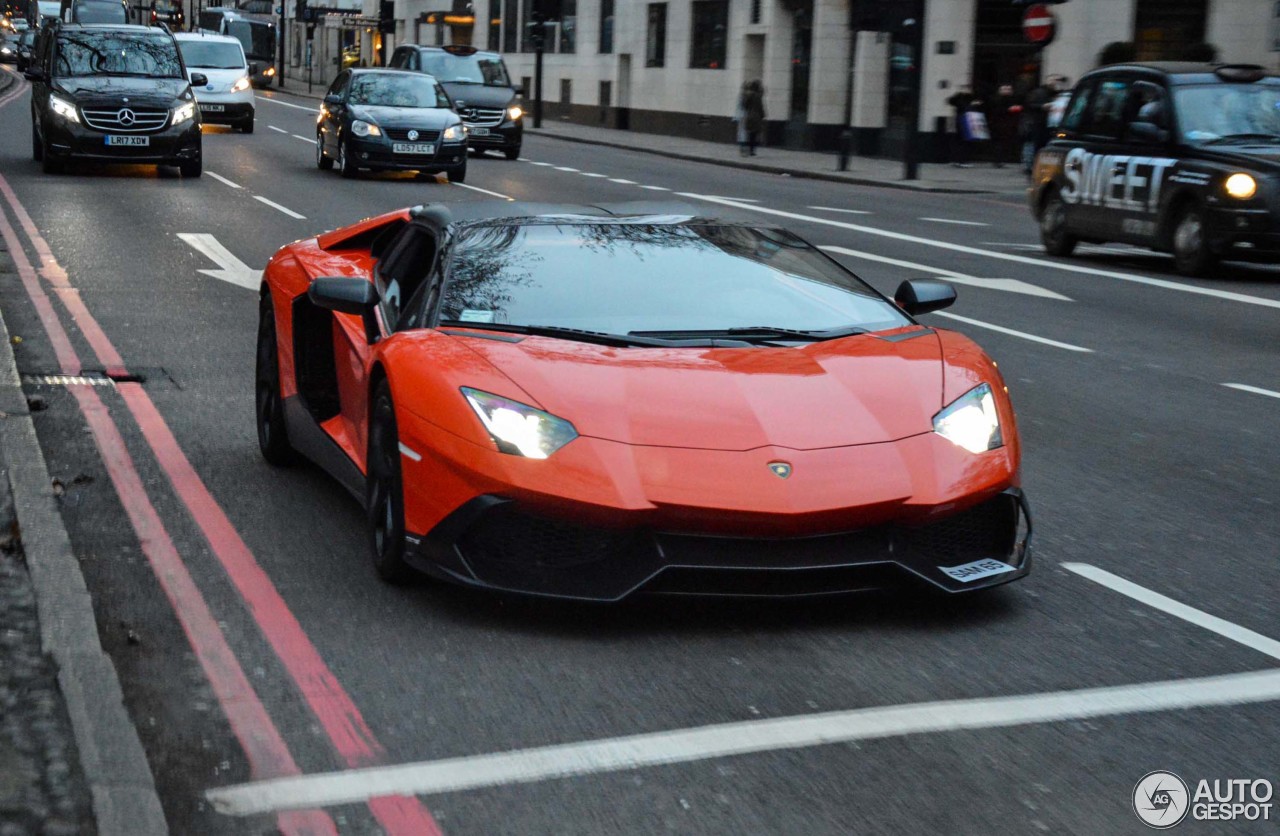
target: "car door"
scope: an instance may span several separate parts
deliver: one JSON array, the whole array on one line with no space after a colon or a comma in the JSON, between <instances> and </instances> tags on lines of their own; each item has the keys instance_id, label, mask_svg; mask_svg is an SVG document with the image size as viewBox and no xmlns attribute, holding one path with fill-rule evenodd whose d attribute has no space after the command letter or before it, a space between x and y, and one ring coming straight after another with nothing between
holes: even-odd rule
<instances>
[{"instance_id":1,"label":"car door","mask_svg":"<svg viewBox=\"0 0 1280 836\"><path fill-rule=\"evenodd\" d=\"M346 94L351 76L350 70L341 72L328 89L322 103L322 123L321 138L325 154L331 157L337 157L339 136L345 109Z\"/></svg>"},{"instance_id":2,"label":"car door","mask_svg":"<svg viewBox=\"0 0 1280 836\"><path fill-rule=\"evenodd\" d=\"M1135 78L1131 85L1126 106L1123 142L1126 159L1117 160L1115 178L1121 193L1112 196L1112 201L1120 215L1120 231L1116 240L1149 246L1155 245L1158 234L1159 200L1167 174L1177 163L1171 143L1172 97L1161 77Z\"/></svg>"},{"instance_id":3,"label":"car door","mask_svg":"<svg viewBox=\"0 0 1280 836\"><path fill-rule=\"evenodd\" d=\"M1126 116L1132 78L1122 75L1107 75L1099 79L1091 97L1081 133L1081 152L1067 155L1067 177L1077 182L1078 210L1070 225L1083 237L1099 241L1120 240L1123 236L1124 211L1121 179L1128 162L1124 141L1127 125Z\"/></svg>"},{"instance_id":4,"label":"car door","mask_svg":"<svg viewBox=\"0 0 1280 836\"><path fill-rule=\"evenodd\" d=\"M32 79L31 88L33 121L42 141L44 136L44 119L48 111L51 77L53 70L53 49L55 38L53 30L49 29L41 32L37 39L36 48L30 68L36 74Z\"/></svg>"}]
</instances>

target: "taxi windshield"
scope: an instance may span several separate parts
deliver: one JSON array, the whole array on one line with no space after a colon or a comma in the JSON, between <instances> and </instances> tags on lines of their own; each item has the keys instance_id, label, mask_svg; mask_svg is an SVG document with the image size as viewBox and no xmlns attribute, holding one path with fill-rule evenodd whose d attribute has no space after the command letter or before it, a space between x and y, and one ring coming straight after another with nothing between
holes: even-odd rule
<instances>
[{"instance_id":1,"label":"taxi windshield","mask_svg":"<svg viewBox=\"0 0 1280 836\"><path fill-rule=\"evenodd\" d=\"M1175 93L1181 133L1184 141L1195 144L1249 142L1280 143L1280 84L1213 84L1177 88Z\"/></svg>"}]
</instances>

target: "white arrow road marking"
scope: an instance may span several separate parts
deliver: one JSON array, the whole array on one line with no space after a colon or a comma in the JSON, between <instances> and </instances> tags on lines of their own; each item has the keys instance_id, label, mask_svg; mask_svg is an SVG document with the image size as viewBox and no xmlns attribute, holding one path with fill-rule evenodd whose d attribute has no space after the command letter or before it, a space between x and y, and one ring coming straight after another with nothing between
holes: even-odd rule
<instances>
[{"instance_id":1,"label":"white arrow road marking","mask_svg":"<svg viewBox=\"0 0 1280 836\"><path fill-rule=\"evenodd\" d=\"M261 270L255 270L247 266L229 251L211 234L179 233L177 237L219 265L219 269L201 269L197 272L255 291L261 286Z\"/></svg>"},{"instance_id":2,"label":"white arrow road marking","mask_svg":"<svg viewBox=\"0 0 1280 836\"><path fill-rule=\"evenodd\" d=\"M511 201L516 199L505 194L462 183L447 181L449 185L456 186L491 196Z\"/></svg>"},{"instance_id":3,"label":"white arrow road marking","mask_svg":"<svg viewBox=\"0 0 1280 836\"><path fill-rule=\"evenodd\" d=\"M268 128L274 131L284 134L288 134L289 132L276 126L272 125L268 125Z\"/></svg>"},{"instance_id":4,"label":"white arrow road marking","mask_svg":"<svg viewBox=\"0 0 1280 836\"><path fill-rule=\"evenodd\" d=\"M820 249L861 259L885 263L920 271L933 276L946 278L956 283L988 289L1012 292L1064 301L1073 301L1068 297L1057 293L1019 280L1007 278L980 278L930 266L837 246L821 246Z\"/></svg>"},{"instance_id":5,"label":"white arrow road marking","mask_svg":"<svg viewBox=\"0 0 1280 836\"><path fill-rule=\"evenodd\" d=\"M319 109L316 106L308 107L298 105L276 99L272 96L259 94L258 100L270 102L274 104L315 113Z\"/></svg>"},{"instance_id":6,"label":"white arrow road marking","mask_svg":"<svg viewBox=\"0 0 1280 836\"><path fill-rule=\"evenodd\" d=\"M982 222L932 217L922 217L918 220L929 222L969 226L982 227L989 226L989 224Z\"/></svg>"}]
</instances>

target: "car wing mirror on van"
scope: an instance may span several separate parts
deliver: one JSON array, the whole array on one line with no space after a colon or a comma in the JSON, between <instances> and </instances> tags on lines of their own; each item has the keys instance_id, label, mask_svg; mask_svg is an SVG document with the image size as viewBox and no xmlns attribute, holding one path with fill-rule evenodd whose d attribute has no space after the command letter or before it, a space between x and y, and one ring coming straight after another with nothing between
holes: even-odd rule
<instances>
[{"instance_id":1,"label":"car wing mirror on van","mask_svg":"<svg viewBox=\"0 0 1280 836\"><path fill-rule=\"evenodd\" d=\"M190 73L190 84L194 87L200 87L208 85L208 79L206 75L201 73Z\"/></svg>"}]
</instances>

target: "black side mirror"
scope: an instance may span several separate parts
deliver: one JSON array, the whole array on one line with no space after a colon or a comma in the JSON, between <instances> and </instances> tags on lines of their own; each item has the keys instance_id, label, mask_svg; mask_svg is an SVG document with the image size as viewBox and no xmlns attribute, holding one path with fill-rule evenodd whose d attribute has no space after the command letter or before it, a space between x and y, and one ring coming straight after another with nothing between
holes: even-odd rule
<instances>
[{"instance_id":1,"label":"black side mirror","mask_svg":"<svg viewBox=\"0 0 1280 836\"><path fill-rule=\"evenodd\" d=\"M327 94L323 100L325 104L334 105L342 104L342 97L338 94Z\"/></svg>"},{"instance_id":2,"label":"black side mirror","mask_svg":"<svg viewBox=\"0 0 1280 836\"><path fill-rule=\"evenodd\" d=\"M1129 123L1129 133L1131 138L1138 141L1163 144L1169 140L1169 132L1150 122L1138 121Z\"/></svg>"},{"instance_id":3,"label":"black side mirror","mask_svg":"<svg viewBox=\"0 0 1280 836\"><path fill-rule=\"evenodd\" d=\"M194 87L201 87L205 86L209 83L206 75L201 73L191 73L190 78L190 84Z\"/></svg>"},{"instance_id":4,"label":"black side mirror","mask_svg":"<svg viewBox=\"0 0 1280 836\"><path fill-rule=\"evenodd\" d=\"M902 282L895 293L894 300L907 314L914 315L928 313L948 307L956 301L957 295L954 286L949 282L932 279L913 279Z\"/></svg>"},{"instance_id":5,"label":"black side mirror","mask_svg":"<svg viewBox=\"0 0 1280 836\"><path fill-rule=\"evenodd\" d=\"M515 96L519 97L523 97L524 93L524 89L522 85L514 85L513 89Z\"/></svg>"},{"instance_id":6,"label":"black side mirror","mask_svg":"<svg viewBox=\"0 0 1280 836\"><path fill-rule=\"evenodd\" d=\"M367 341L372 344L378 341L380 334L375 312L380 299L377 289L373 283L364 279L352 277L321 277L311 280L308 291L308 298L314 305L339 313L360 316L363 322Z\"/></svg>"},{"instance_id":7,"label":"black side mirror","mask_svg":"<svg viewBox=\"0 0 1280 836\"><path fill-rule=\"evenodd\" d=\"M24 73L24 77L29 81L40 81L44 80L44 74L39 68L33 67L29 67Z\"/></svg>"}]
</instances>

